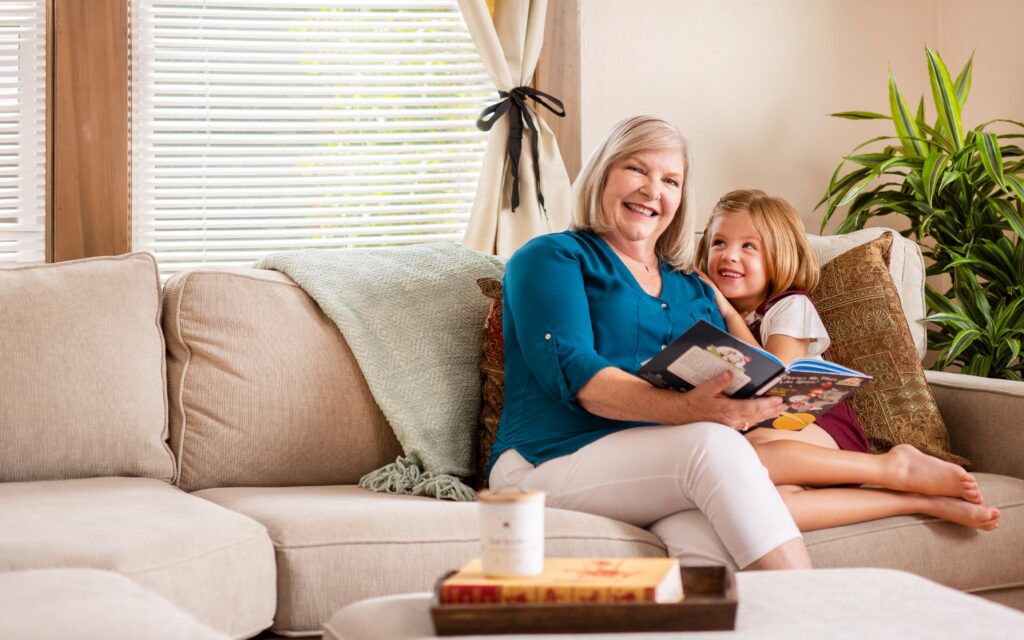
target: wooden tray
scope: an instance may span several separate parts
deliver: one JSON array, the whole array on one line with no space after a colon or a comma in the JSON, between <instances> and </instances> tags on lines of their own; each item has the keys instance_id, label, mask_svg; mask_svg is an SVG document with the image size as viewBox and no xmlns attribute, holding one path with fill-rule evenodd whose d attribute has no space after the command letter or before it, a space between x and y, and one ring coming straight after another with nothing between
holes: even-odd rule
<instances>
[{"instance_id":1,"label":"wooden tray","mask_svg":"<svg viewBox=\"0 0 1024 640\"><path fill-rule=\"evenodd\" d=\"M734 630L737 601L734 573L729 569L718 566L680 567L685 597L679 604L625 603L581 604L441 604L440 599L440 583L454 572L447 573L438 580L430 610L436 634L440 636L483 634L542 633L589 633L720 630Z\"/></svg>"}]
</instances>

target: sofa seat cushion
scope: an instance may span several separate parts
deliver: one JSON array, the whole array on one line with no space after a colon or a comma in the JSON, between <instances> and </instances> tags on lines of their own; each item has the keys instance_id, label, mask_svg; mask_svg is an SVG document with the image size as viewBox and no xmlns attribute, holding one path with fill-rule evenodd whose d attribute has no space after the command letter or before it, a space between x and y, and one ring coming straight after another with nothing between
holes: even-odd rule
<instances>
[{"instance_id":1,"label":"sofa seat cushion","mask_svg":"<svg viewBox=\"0 0 1024 640\"><path fill-rule=\"evenodd\" d=\"M35 640L66 640L76 638L102 638L106 640L179 640L185 638L192 640L227 640L228 636L216 632L154 593L143 588L128 578L110 572L88 569L52 569L0 573L0 638L31 638Z\"/></svg>"},{"instance_id":2,"label":"sofa seat cushion","mask_svg":"<svg viewBox=\"0 0 1024 640\"><path fill-rule=\"evenodd\" d=\"M276 548L278 569L278 607L273 629L279 633L319 634L323 623L341 606L368 597L432 589L437 578L480 554L476 504L441 501L428 498L375 493L352 486L321 486L313 487L207 489L195 494L264 523ZM546 513L546 554L558 556L664 556L667 551L659 539L645 530L598 516L549 508Z\"/></svg>"},{"instance_id":3,"label":"sofa seat cushion","mask_svg":"<svg viewBox=\"0 0 1024 640\"><path fill-rule=\"evenodd\" d=\"M1000 509L1002 515L999 528L992 532L982 532L926 516L901 516L806 533L804 538L815 566L820 568L841 567L878 567L899 569L917 574L948 586L980 595L993 591L1024 587L1024 487L1024 480L993 474L975 473L986 503Z\"/></svg>"},{"instance_id":4,"label":"sofa seat cushion","mask_svg":"<svg viewBox=\"0 0 1024 640\"><path fill-rule=\"evenodd\" d=\"M235 636L252 635L271 625L276 599L273 549L264 527L251 519L189 495L165 483L144 478L101 478L0 484L0 571L60 568L96 568L120 573L162 596L216 630Z\"/></svg>"}]
</instances>

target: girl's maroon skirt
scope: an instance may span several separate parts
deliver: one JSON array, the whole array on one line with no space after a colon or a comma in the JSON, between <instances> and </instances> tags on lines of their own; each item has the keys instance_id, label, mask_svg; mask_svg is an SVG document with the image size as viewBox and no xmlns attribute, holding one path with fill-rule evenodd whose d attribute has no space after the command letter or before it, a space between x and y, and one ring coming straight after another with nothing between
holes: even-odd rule
<instances>
[{"instance_id":1,"label":"girl's maroon skirt","mask_svg":"<svg viewBox=\"0 0 1024 640\"><path fill-rule=\"evenodd\" d=\"M844 398L842 401L817 419L815 423L827 432L836 442L840 449L849 451L870 452L870 448L864 431L858 419L849 402L849 398Z\"/></svg>"}]
</instances>

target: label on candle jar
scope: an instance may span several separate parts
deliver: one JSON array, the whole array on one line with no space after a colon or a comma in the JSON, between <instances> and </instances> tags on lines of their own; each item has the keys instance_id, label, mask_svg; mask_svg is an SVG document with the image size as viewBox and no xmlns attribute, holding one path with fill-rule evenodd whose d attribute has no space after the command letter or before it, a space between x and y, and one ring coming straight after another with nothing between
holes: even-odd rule
<instances>
[{"instance_id":1,"label":"label on candle jar","mask_svg":"<svg viewBox=\"0 0 1024 640\"><path fill-rule=\"evenodd\" d=\"M479 495L479 505L482 569L485 575L491 577L521 577L538 575L544 570L544 493L539 491L523 492L512 488L498 492L482 491Z\"/></svg>"}]
</instances>

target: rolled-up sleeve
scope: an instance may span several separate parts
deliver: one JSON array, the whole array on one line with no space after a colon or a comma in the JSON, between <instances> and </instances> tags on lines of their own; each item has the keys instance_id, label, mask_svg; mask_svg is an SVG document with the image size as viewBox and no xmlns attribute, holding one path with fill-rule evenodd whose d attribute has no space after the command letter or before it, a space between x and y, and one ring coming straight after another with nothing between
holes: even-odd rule
<instances>
[{"instance_id":1,"label":"rolled-up sleeve","mask_svg":"<svg viewBox=\"0 0 1024 640\"><path fill-rule=\"evenodd\" d=\"M505 294L506 312L512 315L515 335L528 369L546 393L567 403L573 403L580 389L600 370L614 365L597 353L579 253L570 245L550 236L532 241L517 252L508 262L505 280Z\"/></svg>"}]
</instances>

